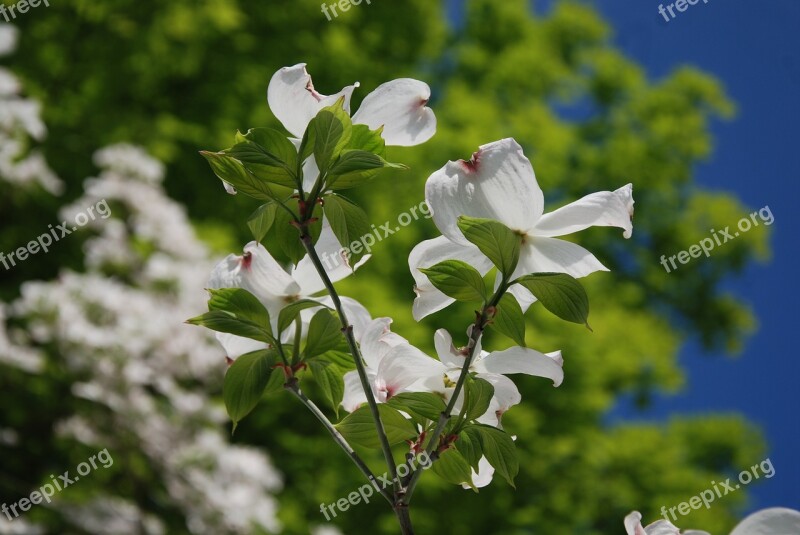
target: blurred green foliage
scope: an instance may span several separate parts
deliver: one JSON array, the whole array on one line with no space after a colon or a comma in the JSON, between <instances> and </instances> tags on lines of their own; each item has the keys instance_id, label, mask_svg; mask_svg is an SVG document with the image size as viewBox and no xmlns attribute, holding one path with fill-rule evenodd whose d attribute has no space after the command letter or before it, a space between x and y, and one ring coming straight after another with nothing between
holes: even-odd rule
<instances>
[{"instance_id":1,"label":"blurred green foliage","mask_svg":"<svg viewBox=\"0 0 800 535\"><path fill-rule=\"evenodd\" d=\"M757 430L737 417L710 415L658 425L647 423L606 426L604 416L623 395L645 402L654 391L676 391L684 380L675 355L687 337L698 337L706 346L736 351L756 323L744 303L719 291L720 280L768 252L765 227L756 228L678 276L665 274L658 257L676 253L749 212L731 195L699 190L692 180L692 168L713 151L709 122L731 117L735 109L714 77L685 66L663 80L653 80L610 44L611 30L591 7L562 1L546 16L534 16L525 0L469 0L462 26L448 24L442 1L416 0L363 4L328 22L316 0L249 2L242 0L119 0L112 2L64 0L18 19L22 40L10 66L31 94L45 103L44 117L51 133L43 147L50 164L67 183L66 199L77 197L83 179L95 172L89 157L96 148L119 140L141 144L168 164L167 189L186 206L202 233L221 254L231 252L249 240L246 219L257 203L242 196L228 197L196 151L230 146L234 132L256 126L281 127L267 109L265 94L270 75L282 66L306 61L318 91L331 93L356 80L362 82L353 105L381 82L410 75L429 82L440 129L432 142L412 149L390 149L390 160L409 164L411 171L388 172L354 194L375 224L390 221L422 200L424 179L448 159L467 158L481 144L512 135L526 148L546 197L548 211L592 191L611 190L633 181L636 209L634 238L625 242L615 229L590 229L579 240L613 271L585 279L591 302L594 333L554 320L535 307L528 317L528 344L543 351L564 350L566 379L558 390L538 378L519 379L524 402L506 415L505 428L517 436L523 466L514 491L499 481L477 495L424 477L411 511L419 533L620 533L624 515L636 508L655 521L662 505L672 506L763 458L764 447ZM280 514L287 534L304 534L324 520L318 509L356 489L363 482L311 416L287 396L272 394L238 428L235 440L264 446L285 475ZM457 305L418 324L411 319L412 282L406 256L415 243L438 234L430 221L420 220L375 246L374 258L339 288L364 303L374 316L392 315L395 330L420 347L431 349L433 330L443 326L462 336L473 311ZM19 228L41 228L56 219L53 201L0 199L3 250L12 248ZM346 533L395 533L395 521L383 502L376 501L336 517L333 523ZM12 297L23 279L53 277L61 266L76 264L80 244L57 246L47 261L3 276L2 297ZM731 528L747 493L743 491L689 517L693 527L719 533ZM55 389L29 407L17 406L10 413L58 406ZM31 451L21 463L34 466L53 452ZM144 507L156 507L139 488L133 497ZM497 335L483 346L500 347L511 343ZM51 430L28 428L48 444ZM379 454L366 453L376 471L381 472ZM4 487L1 500L17 499Z\"/></svg>"}]
</instances>

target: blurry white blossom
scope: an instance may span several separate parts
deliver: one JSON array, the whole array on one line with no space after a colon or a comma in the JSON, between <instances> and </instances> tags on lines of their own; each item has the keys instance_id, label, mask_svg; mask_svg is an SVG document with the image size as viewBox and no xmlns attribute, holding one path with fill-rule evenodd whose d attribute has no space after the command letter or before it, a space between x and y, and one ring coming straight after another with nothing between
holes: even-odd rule
<instances>
[{"instance_id":1,"label":"blurry white blossom","mask_svg":"<svg viewBox=\"0 0 800 535\"><path fill-rule=\"evenodd\" d=\"M96 232L85 244L85 273L63 270L56 281L23 283L20 298L8 306L5 313L25 328L7 325L0 307L0 363L34 373L41 372L43 359L53 359L58 367L81 379L72 384L71 395L91 402L82 411L60 422L56 433L98 448L135 448L145 456L166 492L169 505L182 511L190 533L251 533L255 526L268 531L279 531L274 493L281 488L281 477L262 452L257 449L230 445L224 425L227 421L221 405L210 398L208 392L219 391L226 364L223 353L211 333L186 326L183 322L205 306L206 294L202 289L212 266L206 248L196 237L182 206L169 199L161 186L165 168L139 148L119 144L97 152L94 161L102 165L99 175L86 181L84 195L61 211L61 218L71 218L104 198L112 210L109 219L96 218L85 227ZM91 533L166 533L161 521L106 488L102 499L72 505L65 494L54 507L76 525Z\"/></svg>"},{"instance_id":2,"label":"blurry white blossom","mask_svg":"<svg viewBox=\"0 0 800 535\"><path fill-rule=\"evenodd\" d=\"M38 102L22 96L22 88L17 78L8 70L0 67L0 182L4 181L24 187L37 184L52 194L60 194L63 189L63 184L51 170L39 152L30 150L31 141L41 142L46 136L47 130L41 119L41 107ZM15 49L17 30L10 25L0 24L0 56L10 54Z\"/></svg>"}]
</instances>

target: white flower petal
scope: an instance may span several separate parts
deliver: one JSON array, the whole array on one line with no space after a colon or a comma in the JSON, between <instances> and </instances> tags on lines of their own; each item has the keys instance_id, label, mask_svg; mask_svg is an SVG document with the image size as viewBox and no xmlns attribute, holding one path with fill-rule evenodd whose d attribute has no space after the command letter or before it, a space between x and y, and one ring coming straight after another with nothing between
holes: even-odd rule
<instances>
[{"instance_id":1,"label":"white flower petal","mask_svg":"<svg viewBox=\"0 0 800 535\"><path fill-rule=\"evenodd\" d=\"M527 242L521 247L519 264L514 274L514 278L533 273L550 272L565 273L577 278L586 276L597 271L609 271L592 253L580 246L560 239L541 237L529 237Z\"/></svg>"},{"instance_id":2,"label":"white flower petal","mask_svg":"<svg viewBox=\"0 0 800 535\"><path fill-rule=\"evenodd\" d=\"M215 266L208 283L209 288L244 288L266 303L274 302L282 297L296 295L300 292L300 288L292 278L271 256L263 246L254 241L246 245L242 256L230 255Z\"/></svg>"},{"instance_id":3,"label":"white flower petal","mask_svg":"<svg viewBox=\"0 0 800 535\"><path fill-rule=\"evenodd\" d=\"M319 239L314 246L327 273L332 282L337 282L351 275L355 270L350 266L345 252L332 230L327 218L323 218L323 223ZM292 278L299 284L301 295L312 295L324 289L324 284L310 258L307 254L291 271ZM359 267L372 256L365 255L355 267Z\"/></svg>"},{"instance_id":4,"label":"white flower petal","mask_svg":"<svg viewBox=\"0 0 800 535\"><path fill-rule=\"evenodd\" d=\"M642 515L638 511L634 511L625 517L624 521L624 525L626 529L626 535L646 535L641 525Z\"/></svg>"},{"instance_id":5,"label":"white flower petal","mask_svg":"<svg viewBox=\"0 0 800 535\"><path fill-rule=\"evenodd\" d=\"M362 338L364 331L366 327L372 319L371 315L363 305L354 299L346 296L340 296L340 300L345 313L349 322L353 327L354 338L358 340ZM333 302L330 296L323 296L312 299L332 309L334 308ZM308 320L316 311L314 310L305 310L300 313L309 313Z\"/></svg>"},{"instance_id":6,"label":"white flower petal","mask_svg":"<svg viewBox=\"0 0 800 535\"><path fill-rule=\"evenodd\" d=\"M430 87L422 81L406 78L391 81L383 84L367 95L353 118L353 123L366 125L373 130L383 127L382 135L387 145L402 146L411 146L423 143L432 137L436 130L436 118L433 111L426 106L430 96Z\"/></svg>"},{"instance_id":7,"label":"white flower petal","mask_svg":"<svg viewBox=\"0 0 800 535\"><path fill-rule=\"evenodd\" d=\"M452 337L446 329L440 329L435 332L434 340L437 353L440 361L449 368L456 368L460 369L464 364L465 357L459 353L453 344Z\"/></svg>"},{"instance_id":8,"label":"white flower petal","mask_svg":"<svg viewBox=\"0 0 800 535\"><path fill-rule=\"evenodd\" d=\"M418 321L427 316L444 308L455 301L448 297L433 286L419 268L428 268L442 261L454 259L461 260L471 265L484 275L493 267L490 261L473 245L462 246L452 242L442 235L435 239L423 241L413 248L409 256L409 266L411 273L415 280L415 291L417 295L413 305L413 318Z\"/></svg>"},{"instance_id":9,"label":"white flower petal","mask_svg":"<svg viewBox=\"0 0 800 535\"><path fill-rule=\"evenodd\" d=\"M526 233L534 227L543 212L543 194L537 183L531 163L524 155L521 147L514 139L509 138L482 146L470 161L450 161L441 169L430 176L426 184L426 199L431 210L434 222L441 232L451 240L462 245L468 244L457 225L457 218L462 215L496 220L515 230Z\"/></svg>"},{"instance_id":10,"label":"white flower petal","mask_svg":"<svg viewBox=\"0 0 800 535\"><path fill-rule=\"evenodd\" d=\"M557 357L544 354L529 348L513 347L502 351L493 352L486 357L475 363L474 368L478 373L508 374L519 373L548 378L554 382L554 386L558 386L562 383L564 375L563 370L563 361L560 361L560 352L550 355L559 355Z\"/></svg>"},{"instance_id":11,"label":"white flower petal","mask_svg":"<svg viewBox=\"0 0 800 535\"><path fill-rule=\"evenodd\" d=\"M268 88L268 103L273 113L290 133L297 138L302 138L309 123L321 109L335 103L341 96L345 96L345 108L349 114L351 94L359 83L346 87L335 95L327 96L319 94L314 88L311 77L307 72L305 62L289 67L282 68L273 75Z\"/></svg>"},{"instance_id":12,"label":"white flower petal","mask_svg":"<svg viewBox=\"0 0 800 535\"><path fill-rule=\"evenodd\" d=\"M406 339L390 330L392 319L387 317L377 318L368 323L359 341L362 355L368 367L377 370L382 360L389 352L395 346L409 343Z\"/></svg>"},{"instance_id":13,"label":"white flower petal","mask_svg":"<svg viewBox=\"0 0 800 535\"><path fill-rule=\"evenodd\" d=\"M350 371L344 375L344 392L341 406L348 412L354 412L358 407L367 402L366 396L361 384L357 371Z\"/></svg>"},{"instance_id":14,"label":"white flower petal","mask_svg":"<svg viewBox=\"0 0 800 535\"><path fill-rule=\"evenodd\" d=\"M536 297L526 288L517 284L509 287L508 293L512 294L515 297L521 308L523 313L525 313L533 303L537 301Z\"/></svg>"},{"instance_id":15,"label":"white flower petal","mask_svg":"<svg viewBox=\"0 0 800 535\"><path fill-rule=\"evenodd\" d=\"M800 512L786 508L771 508L758 511L747 517L739 524L735 528L730 535L763 535L796 534L800 534Z\"/></svg>"},{"instance_id":16,"label":"white flower petal","mask_svg":"<svg viewBox=\"0 0 800 535\"><path fill-rule=\"evenodd\" d=\"M503 414L513 406L521 403L521 394L513 381L504 375L487 373L482 373L477 376L487 381L493 385L494 389L494 395L486 413L476 420L481 423L501 428L501 419Z\"/></svg>"},{"instance_id":17,"label":"white flower petal","mask_svg":"<svg viewBox=\"0 0 800 535\"><path fill-rule=\"evenodd\" d=\"M482 456L478 464L478 473L472 468L472 479L473 485L477 488L482 488L488 486L492 481L495 470L489 463L485 456ZM471 488L467 483L462 483L462 487L466 490Z\"/></svg>"},{"instance_id":18,"label":"white flower petal","mask_svg":"<svg viewBox=\"0 0 800 535\"><path fill-rule=\"evenodd\" d=\"M378 381L386 389L387 398L399 393L416 383L430 377L440 376L441 364L410 344L402 344L394 347L384 357L380 363L378 371Z\"/></svg>"},{"instance_id":19,"label":"white flower petal","mask_svg":"<svg viewBox=\"0 0 800 535\"><path fill-rule=\"evenodd\" d=\"M608 191L593 193L554 211L543 215L532 231L533 236L552 237L567 235L594 226L612 226L624 229L624 238L630 238L633 230L632 221L634 200L632 194L632 183L612 192Z\"/></svg>"},{"instance_id":20,"label":"white flower petal","mask_svg":"<svg viewBox=\"0 0 800 535\"><path fill-rule=\"evenodd\" d=\"M268 347L266 343L242 337L227 333L215 332L216 338L224 350L228 358L235 360L242 355Z\"/></svg>"}]
</instances>

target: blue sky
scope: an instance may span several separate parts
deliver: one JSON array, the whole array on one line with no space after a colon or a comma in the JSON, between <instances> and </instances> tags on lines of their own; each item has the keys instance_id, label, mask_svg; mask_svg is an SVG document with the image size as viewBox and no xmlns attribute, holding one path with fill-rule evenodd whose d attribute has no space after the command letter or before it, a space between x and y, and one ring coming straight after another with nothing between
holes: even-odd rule
<instances>
[{"instance_id":1,"label":"blue sky","mask_svg":"<svg viewBox=\"0 0 800 535\"><path fill-rule=\"evenodd\" d=\"M696 169L697 184L706 189L733 191L752 210L768 205L775 217L772 240L773 258L769 264L752 264L742 276L727 282L725 288L751 304L760 322L759 332L749 340L743 353L736 360L703 352L691 341L683 349L679 360L688 373L687 387L679 395L658 397L653 407L643 413L621 406L612 417L662 420L676 413L740 412L764 430L776 476L749 487L753 499L748 509L781 505L800 509L800 395L798 351L789 340L798 327L794 307L798 298L795 262L800 256L794 230L800 228L797 181L800 177L796 129L800 123L800 0L702 0L666 23L657 6L672 3L656 0L594 0L594 4L615 29L614 43L644 67L651 78L661 78L682 64L692 64L719 77L740 110L734 121L713 124L716 147L711 159ZM534 4L538 12L547 12L555 0L540 0ZM455 14L462 0L451 0L450 4Z\"/></svg>"}]
</instances>

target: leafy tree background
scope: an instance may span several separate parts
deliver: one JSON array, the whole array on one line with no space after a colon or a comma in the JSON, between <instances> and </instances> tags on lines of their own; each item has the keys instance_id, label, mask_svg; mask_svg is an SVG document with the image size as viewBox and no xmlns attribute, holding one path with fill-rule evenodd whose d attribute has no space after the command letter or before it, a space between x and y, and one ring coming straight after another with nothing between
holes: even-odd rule
<instances>
[{"instance_id":1,"label":"leafy tree background","mask_svg":"<svg viewBox=\"0 0 800 535\"><path fill-rule=\"evenodd\" d=\"M442 2L423 0L361 4L329 23L316 0L252 2L233 0L114 1L65 0L17 19L22 42L8 66L22 78L30 95L45 103L44 119L51 132L43 148L49 163L67 183L66 200L79 196L82 180L95 172L90 156L97 147L122 140L140 144L168 165L167 189L173 198L185 204L201 235L222 255L239 250L249 237L244 220L256 205L245 196L228 197L196 151L227 147L236 129L279 125L266 106L266 87L271 74L282 66L306 62L319 92L333 92L356 80L361 81L353 106L380 82L409 75L429 82L439 126L435 139L420 147L390 150L390 159L410 164L411 171L387 173L353 194L378 225L422 201L424 180L448 159L467 158L481 144L512 135L526 148L546 197L547 211L586 194L633 182L637 204L634 237L626 242L613 229L591 229L579 240L613 270L585 279L591 300L593 333L555 321L536 309L529 316L528 342L539 350L564 350L566 379L558 390L533 377L518 380L524 401L504 418L505 427L515 435L523 463L516 492L498 481L477 495L425 477L411 511L419 533L620 533L622 517L634 507L654 519L663 505L673 505L763 458L765 447L757 428L735 415L709 415L701 419L675 418L665 426L636 421L609 427L603 418L620 396L633 394L645 406L654 391L677 391L685 378L675 359L679 346L690 337L699 337L707 347L736 351L755 324L746 304L719 291L722 278L769 253L766 229L756 227L680 278L665 276L652 251L676 251L741 217L748 209L730 195L702 191L692 181L692 167L712 153L709 121L732 118L736 108L715 78L689 66L654 81L610 44L610 28L589 5L563 1L545 18L536 17L525 0L468 0L464 25L449 25ZM279 496L285 533L304 533L324 521L318 504L334 502L363 483L311 416L287 396L271 396L241 425L233 441L263 446L285 474L285 489ZM452 307L417 325L411 317L412 282L407 265L408 251L421 240L437 235L431 222L420 220L375 246L374 258L339 288L363 302L374 316L392 315L395 330L419 346L431 349L433 330L443 326L462 334L472 316L469 307ZM10 250L28 238L26 231L52 223L61 200L0 198L0 250ZM4 381L0 401L3 413L49 422L65 394L39 378L34 384L18 377ZM44 459L65 458L64 445L52 441L46 424L1 458L2 472L30 473L32 487ZM81 238L73 238L40 260L3 274L0 297L13 298L23 280L54 277L62 266L79 266ZM345 533L394 533L394 517L377 501L341 515L333 523ZM694 512L693 527L721 534L732 528L747 495L743 489L707 511ZM139 492L136 502L160 515L171 515ZM20 491L0 483L0 501L16 501ZM377 470L380 456L368 454ZM511 344L496 337L487 344ZM176 318L175 329L190 328Z\"/></svg>"}]
</instances>

